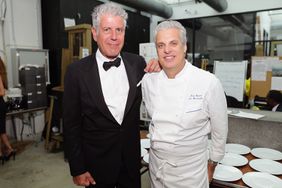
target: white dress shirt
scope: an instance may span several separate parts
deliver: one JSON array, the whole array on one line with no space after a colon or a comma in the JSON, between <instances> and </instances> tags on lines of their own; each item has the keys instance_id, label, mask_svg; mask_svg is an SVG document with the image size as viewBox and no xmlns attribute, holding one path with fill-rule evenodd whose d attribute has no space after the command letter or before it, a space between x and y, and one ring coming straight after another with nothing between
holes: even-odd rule
<instances>
[{"instance_id":1,"label":"white dress shirt","mask_svg":"<svg viewBox=\"0 0 282 188\"><path fill-rule=\"evenodd\" d=\"M111 67L109 70L105 71L103 67L103 63L107 61L112 61L102 55L99 49L98 49L96 53L96 58L98 66L103 95L108 108L115 119L119 124L122 124L126 104L129 90L129 85L127 76L124 64L122 58L119 56L121 59L121 63L119 67Z\"/></svg>"}]
</instances>

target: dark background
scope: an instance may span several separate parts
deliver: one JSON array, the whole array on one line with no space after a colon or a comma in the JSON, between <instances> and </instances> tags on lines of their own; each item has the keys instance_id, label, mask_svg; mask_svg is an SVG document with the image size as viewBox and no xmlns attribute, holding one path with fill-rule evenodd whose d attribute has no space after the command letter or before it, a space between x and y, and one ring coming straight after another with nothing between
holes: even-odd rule
<instances>
[{"instance_id":1,"label":"dark background","mask_svg":"<svg viewBox=\"0 0 282 188\"><path fill-rule=\"evenodd\" d=\"M62 48L68 48L68 38L67 34L64 30L64 18L70 18L75 19L77 25L85 23L92 25L92 21L91 14L95 6L100 4L103 2L92 0L41 0L42 16L43 40L43 49L48 49L49 51L50 80L51 84L52 85L48 87L52 87L60 85L61 71L61 54ZM139 43L150 42L150 18L143 16L138 12L127 11L128 15L127 27L126 32L125 42L123 50L129 52L139 54ZM92 47L94 53L97 48L96 43L92 39Z\"/></svg>"}]
</instances>

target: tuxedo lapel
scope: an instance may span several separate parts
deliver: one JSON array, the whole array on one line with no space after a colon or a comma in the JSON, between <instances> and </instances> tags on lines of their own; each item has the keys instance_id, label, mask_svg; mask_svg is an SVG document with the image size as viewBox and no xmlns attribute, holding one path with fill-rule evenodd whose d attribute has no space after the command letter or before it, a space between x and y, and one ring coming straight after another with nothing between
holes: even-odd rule
<instances>
[{"instance_id":1,"label":"tuxedo lapel","mask_svg":"<svg viewBox=\"0 0 282 188\"><path fill-rule=\"evenodd\" d=\"M117 122L116 121L109 110L105 102L102 90L102 88L99 74L98 67L96 59L95 54L93 54L91 60L92 61L87 62L88 64L87 69L83 75L84 80L87 87L89 91L91 98L90 100L89 98L89 102L94 102L94 103L101 112L103 114L109 119L115 122Z\"/></svg>"},{"instance_id":2,"label":"tuxedo lapel","mask_svg":"<svg viewBox=\"0 0 282 188\"><path fill-rule=\"evenodd\" d=\"M134 100L137 87L136 85L137 83L137 79L136 75L137 75L136 69L130 61L132 61L125 56L121 55L124 63L128 79L129 83L129 91L125 109L124 116L124 118L132 105Z\"/></svg>"}]
</instances>

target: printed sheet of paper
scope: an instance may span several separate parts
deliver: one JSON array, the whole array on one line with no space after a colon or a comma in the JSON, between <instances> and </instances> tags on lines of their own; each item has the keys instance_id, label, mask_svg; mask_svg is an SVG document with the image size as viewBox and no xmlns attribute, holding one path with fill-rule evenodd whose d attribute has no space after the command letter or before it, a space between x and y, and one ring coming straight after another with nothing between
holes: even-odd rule
<instances>
[{"instance_id":1,"label":"printed sheet of paper","mask_svg":"<svg viewBox=\"0 0 282 188\"><path fill-rule=\"evenodd\" d=\"M139 46L139 55L143 56L145 59L147 64L149 61L150 60L154 58L155 58L159 57L157 55L156 46L155 48L155 43L140 43Z\"/></svg>"},{"instance_id":2,"label":"printed sheet of paper","mask_svg":"<svg viewBox=\"0 0 282 188\"><path fill-rule=\"evenodd\" d=\"M240 111L237 113L231 113L230 115L236 116L239 117L247 118L252 119L259 119L265 116L266 115L257 114L253 113L249 113Z\"/></svg>"}]
</instances>

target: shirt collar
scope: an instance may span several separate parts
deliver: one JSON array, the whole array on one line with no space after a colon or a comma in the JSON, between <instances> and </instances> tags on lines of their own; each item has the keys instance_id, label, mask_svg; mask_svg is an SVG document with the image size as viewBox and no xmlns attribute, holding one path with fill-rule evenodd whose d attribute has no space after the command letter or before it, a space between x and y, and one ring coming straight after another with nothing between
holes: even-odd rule
<instances>
[{"instance_id":1,"label":"shirt collar","mask_svg":"<svg viewBox=\"0 0 282 188\"><path fill-rule=\"evenodd\" d=\"M189 65L187 65L191 63L189 62L185 59L185 64L183 68L175 77L175 79L179 79L186 75L185 72L186 72L186 68L187 70ZM168 78L165 72L163 70L161 71L163 76L166 78Z\"/></svg>"},{"instance_id":2,"label":"shirt collar","mask_svg":"<svg viewBox=\"0 0 282 188\"><path fill-rule=\"evenodd\" d=\"M96 58L99 64L100 62L102 64L107 61L111 61L115 59L109 59L103 55L99 49L98 47L96 54ZM116 57L120 57L121 58L120 54Z\"/></svg>"}]
</instances>

